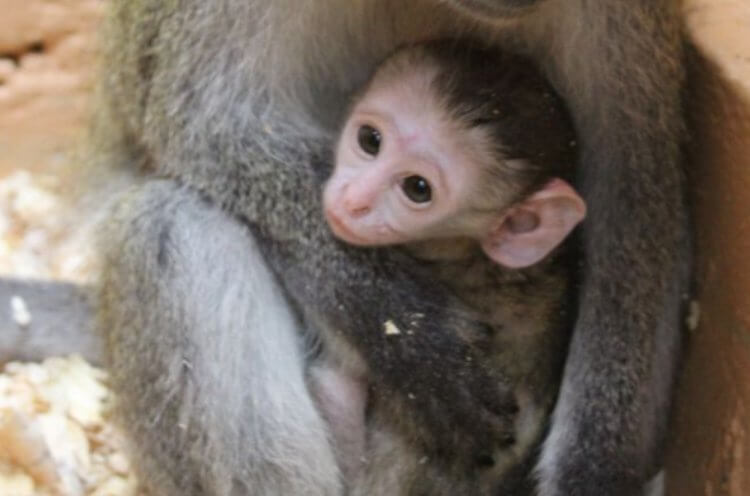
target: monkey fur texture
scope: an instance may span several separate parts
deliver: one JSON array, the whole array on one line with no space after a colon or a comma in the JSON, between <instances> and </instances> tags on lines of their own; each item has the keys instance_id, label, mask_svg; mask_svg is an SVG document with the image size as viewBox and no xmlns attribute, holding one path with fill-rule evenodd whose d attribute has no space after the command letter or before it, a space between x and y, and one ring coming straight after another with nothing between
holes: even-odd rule
<instances>
[{"instance_id":1,"label":"monkey fur texture","mask_svg":"<svg viewBox=\"0 0 750 496\"><path fill-rule=\"evenodd\" d=\"M498 440L486 433L502 431L514 422L515 401L489 369L478 365L468 336L487 329L446 287L427 278L398 250L355 250L333 240L319 215L319 198L304 192L329 160L330 142L350 96L385 55L401 44L428 39L471 37L517 50L535 59L569 105L580 141L578 182L590 212L582 228L583 268L576 320L549 431L540 449L535 492L541 496L636 496L659 462L679 346L680 313L691 262L691 243L682 171L684 48L678 1L666 0L410 0L318 0L312 3L289 0L115 0L104 38L106 63L93 139L96 167L141 170L146 178L119 200L102 235L103 267L98 313L123 419L135 443L137 468L147 487L163 495L297 494L334 495L345 491L324 423L307 390L304 328L331 329L353 346L374 385L406 401L425 426L424 449L452 453L459 459L493 450ZM417 318L423 333L387 341L381 327L390 319L400 326ZM401 494L436 494L428 487L413 487ZM387 488L388 472L376 480Z\"/></svg>"}]
</instances>

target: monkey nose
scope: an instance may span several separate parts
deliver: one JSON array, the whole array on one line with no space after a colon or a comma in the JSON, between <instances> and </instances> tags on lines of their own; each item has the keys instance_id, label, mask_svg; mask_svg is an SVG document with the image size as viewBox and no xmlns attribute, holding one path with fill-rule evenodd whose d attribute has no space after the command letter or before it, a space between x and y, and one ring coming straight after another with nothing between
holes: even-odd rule
<instances>
[{"instance_id":1,"label":"monkey nose","mask_svg":"<svg viewBox=\"0 0 750 496\"><path fill-rule=\"evenodd\" d=\"M352 216L359 217L365 215L370 212L370 207L365 205L366 206L353 206L349 208L349 212Z\"/></svg>"},{"instance_id":2,"label":"monkey nose","mask_svg":"<svg viewBox=\"0 0 750 496\"><path fill-rule=\"evenodd\" d=\"M360 192L348 190L345 193L343 204L348 214L354 217L359 217L365 215L370 212L371 206L369 201L365 201L364 194Z\"/></svg>"}]
</instances>

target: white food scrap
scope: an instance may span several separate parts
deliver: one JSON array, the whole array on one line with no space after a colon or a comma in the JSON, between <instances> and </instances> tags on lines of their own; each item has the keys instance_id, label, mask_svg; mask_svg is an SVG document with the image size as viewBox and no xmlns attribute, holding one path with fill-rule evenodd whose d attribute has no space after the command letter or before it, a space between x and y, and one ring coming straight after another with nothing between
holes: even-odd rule
<instances>
[{"instance_id":1,"label":"white food scrap","mask_svg":"<svg viewBox=\"0 0 750 496\"><path fill-rule=\"evenodd\" d=\"M400 335L401 331L395 324L392 320L389 320L384 323L384 331L386 335Z\"/></svg>"},{"instance_id":2,"label":"white food scrap","mask_svg":"<svg viewBox=\"0 0 750 496\"><path fill-rule=\"evenodd\" d=\"M22 327L27 327L31 322L31 315L25 302L20 296L13 296L10 301L12 316L15 323Z\"/></svg>"}]
</instances>

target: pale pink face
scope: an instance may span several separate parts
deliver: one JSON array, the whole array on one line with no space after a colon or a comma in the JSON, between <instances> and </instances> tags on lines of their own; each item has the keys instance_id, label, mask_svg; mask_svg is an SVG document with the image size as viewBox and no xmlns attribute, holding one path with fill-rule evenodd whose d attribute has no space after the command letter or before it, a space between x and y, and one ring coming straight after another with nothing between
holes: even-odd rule
<instances>
[{"instance_id":1,"label":"pale pink face","mask_svg":"<svg viewBox=\"0 0 750 496\"><path fill-rule=\"evenodd\" d=\"M451 124L439 105L431 95L426 76L415 75L397 83L375 86L357 104L345 125L337 146L334 172L325 187L324 198L325 215L335 235L347 242L359 245L384 245L430 238L466 234L452 231L450 219L466 205L481 175L480 166L471 159L466 147L457 136L470 137L467 131Z\"/></svg>"}]
</instances>

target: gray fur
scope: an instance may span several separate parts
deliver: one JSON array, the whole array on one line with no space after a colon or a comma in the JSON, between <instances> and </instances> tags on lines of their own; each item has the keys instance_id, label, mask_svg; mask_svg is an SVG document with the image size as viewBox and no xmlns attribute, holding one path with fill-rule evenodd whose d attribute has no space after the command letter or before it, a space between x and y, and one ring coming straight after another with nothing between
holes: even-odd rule
<instances>
[{"instance_id":1,"label":"gray fur","mask_svg":"<svg viewBox=\"0 0 750 496\"><path fill-rule=\"evenodd\" d=\"M590 213L583 230L585 261L578 317L552 426L538 466L540 496L639 495L657 459L665 427L679 339L678 317L691 255L681 169L682 35L677 1L560 0L532 1L271 0L124 0L115 2L108 32L107 73L96 140L103 162L151 170L209 198L217 207L202 205L194 193L164 182L144 187L122 203L106 237L102 325L116 345L109 347L125 419L134 436L140 470L149 486L164 494L335 494L339 485L325 430L303 384L303 362L295 327L279 316L286 345L268 337L254 313L270 309L274 317L288 313L282 297L263 266L273 267L293 304L322 329L337 329L361 354L375 382L404 401L412 391L419 405L414 414L433 426L420 443L455 450L458 460L495 445L490 432L502 431L504 400L484 371L464 360L470 349L462 336L478 331L478 324L444 286L427 284L397 252L349 250L333 241L322 224L317 198L304 187L319 173L308 164L325 161L331 138L352 91L361 85L380 59L399 44L428 37L471 35L512 45L538 60L570 107L581 141L580 183ZM416 314L426 315L423 334L387 342L378 331L387 318L404 321ZM304 415L314 428L293 417L275 418L264 394L275 384L285 415ZM278 363L263 362L264 348L278 346L287 358ZM232 217L250 225L263 256L258 255L249 235ZM494 17L509 11L496 5L522 8L512 20ZM451 5L456 4L471 15L460 18ZM273 299L252 307L252 297ZM388 471L374 480L388 485Z\"/></svg>"},{"instance_id":2,"label":"gray fur","mask_svg":"<svg viewBox=\"0 0 750 496\"><path fill-rule=\"evenodd\" d=\"M180 9L160 8L160 1L116 2L109 34L113 43L106 59L112 63L104 83L104 113L113 117L101 126L105 159L111 160L112 146L126 146L127 157L201 193L231 215L250 225L270 266L275 270L292 301L321 329L332 329L346 337L372 366L370 380L405 396L416 393L415 414L435 426L422 441L436 451L491 451L496 441L489 433L511 422L507 412L514 407L512 397L500 388L490 372L465 359L474 353L456 331L482 328L448 290L415 274L407 257L388 250L357 250L335 242L320 214L320 187L314 181L319 174L310 164L325 162L331 146L324 132L313 133L310 126L320 127L320 121L304 124L312 118L334 121L340 116L299 113L313 103L305 90L317 77L333 75L321 73L322 68L306 66L308 57L299 57L300 68L285 65L290 54L276 52L286 45L307 41L331 57L343 48L334 43L297 37L301 23L330 17L311 3L277 2L219 2L207 8L203 2L180 4ZM375 59L393 47L391 36L406 29L393 11L354 3L346 5L361 13L335 27L354 36L369 16L388 16L377 23L383 27L382 53L369 53L374 40L359 40L363 59ZM386 321L410 322L416 314L431 316L422 324L426 332L391 340L382 333ZM341 73L343 89L327 79L315 82L313 90L318 100L341 101L352 90ZM283 17L301 8L309 16L287 25ZM449 425L464 436L459 444L443 427ZM112 327L105 311L102 322L104 328ZM185 46L193 47L199 57L184 51ZM441 363L441 367L422 367L422 363ZM261 69L273 66L285 75ZM107 132L106 123L118 127ZM153 248L143 245L144 254Z\"/></svg>"},{"instance_id":3,"label":"gray fur","mask_svg":"<svg viewBox=\"0 0 750 496\"><path fill-rule=\"evenodd\" d=\"M107 317L107 348L113 388L119 393L121 421L129 427L136 467L151 495L283 495L340 495L339 471L328 438L327 429L307 390L305 348L299 325L273 275L267 269L247 229L195 195L166 181L156 181L127 193L116 207L104 236L101 312Z\"/></svg>"}]
</instances>

